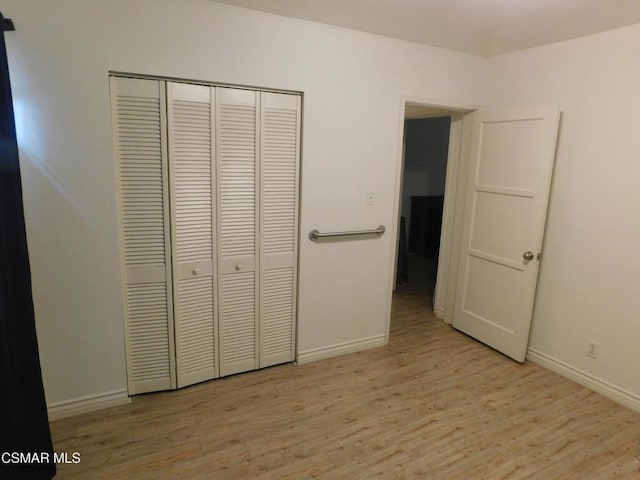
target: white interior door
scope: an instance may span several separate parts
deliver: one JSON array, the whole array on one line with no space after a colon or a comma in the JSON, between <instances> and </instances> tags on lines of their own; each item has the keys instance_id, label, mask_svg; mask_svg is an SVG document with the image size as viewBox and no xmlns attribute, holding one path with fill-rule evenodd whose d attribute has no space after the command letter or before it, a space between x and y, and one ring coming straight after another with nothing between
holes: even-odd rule
<instances>
[{"instance_id":1,"label":"white interior door","mask_svg":"<svg viewBox=\"0 0 640 480\"><path fill-rule=\"evenodd\" d=\"M542 109L507 109L480 111L474 114L459 263L453 320L454 327L520 362L525 360L544 231L559 119L559 110L550 108Z\"/></svg>"},{"instance_id":2,"label":"white interior door","mask_svg":"<svg viewBox=\"0 0 640 480\"><path fill-rule=\"evenodd\" d=\"M122 253L125 279L125 311L129 394L178 388L213 378L295 360L301 97L297 95L141 79L111 77L114 137L118 163Z\"/></svg>"},{"instance_id":3,"label":"white interior door","mask_svg":"<svg viewBox=\"0 0 640 480\"><path fill-rule=\"evenodd\" d=\"M260 139L261 202L260 321L260 367L293 361L295 357L296 297L297 273L297 221L299 161L300 95L263 92L261 96L261 132Z\"/></svg>"},{"instance_id":4,"label":"white interior door","mask_svg":"<svg viewBox=\"0 0 640 480\"><path fill-rule=\"evenodd\" d=\"M213 155L214 148L213 144L214 88L206 86L168 82L167 90L169 145L171 225L171 240L173 247L173 286L177 379L178 388L217 377L216 345L217 339L216 305L215 218L215 171Z\"/></svg>"},{"instance_id":5,"label":"white interior door","mask_svg":"<svg viewBox=\"0 0 640 480\"><path fill-rule=\"evenodd\" d=\"M224 376L255 369L258 365L258 283L259 257L256 252L259 238L258 220L259 196L257 189L259 183L257 161L259 146L258 116L259 112L259 92L228 88L216 88L216 115L218 200L217 204L218 224L218 239L220 316L219 321L220 375Z\"/></svg>"},{"instance_id":6,"label":"white interior door","mask_svg":"<svg viewBox=\"0 0 640 480\"><path fill-rule=\"evenodd\" d=\"M169 234L167 154L165 105L165 83L160 81L112 77L110 80L115 143L119 180L119 204L121 211L121 247L125 281L125 331L127 362L128 390L130 395L175 388L175 364L172 293L171 250Z\"/></svg>"}]
</instances>

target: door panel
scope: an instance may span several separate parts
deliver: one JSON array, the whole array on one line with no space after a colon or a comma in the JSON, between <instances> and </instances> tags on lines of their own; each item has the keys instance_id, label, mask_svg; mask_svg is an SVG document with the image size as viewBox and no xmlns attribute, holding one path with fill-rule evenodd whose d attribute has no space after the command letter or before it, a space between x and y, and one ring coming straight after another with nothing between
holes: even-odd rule
<instances>
[{"instance_id":1,"label":"door panel","mask_svg":"<svg viewBox=\"0 0 640 480\"><path fill-rule=\"evenodd\" d=\"M164 82L150 80L110 77L114 133L119 180L119 204L121 211L121 244L125 281L125 332L127 361L128 391L130 395L175 388L175 362L173 329L171 256L169 236L167 153L166 136Z\"/></svg>"},{"instance_id":2,"label":"door panel","mask_svg":"<svg viewBox=\"0 0 640 480\"><path fill-rule=\"evenodd\" d=\"M526 245L531 235L531 226L530 221L532 204L529 198L485 192L476 192L474 227L471 234L470 250L478 255L485 254L501 260L506 263L517 265L521 264L522 245ZM510 230L510 235L505 235L503 229L506 224Z\"/></svg>"},{"instance_id":3,"label":"door panel","mask_svg":"<svg viewBox=\"0 0 640 480\"><path fill-rule=\"evenodd\" d=\"M177 384L179 388L214 378L218 375L216 358L215 305L215 210L214 206L215 190L213 159L212 131L214 108L211 87L177 83L167 83L171 202L174 285L174 302L176 341Z\"/></svg>"},{"instance_id":4,"label":"door panel","mask_svg":"<svg viewBox=\"0 0 640 480\"><path fill-rule=\"evenodd\" d=\"M256 324L255 271L222 274L221 283L221 295L222 299L220 316L221 320L220 330L221 372L223 376L255 369L256 365Z\"/></svg>"},{"instance_id":5,"label":"door panel","mask_svg":"<svg viewBox=\"0 0 640 480\"><path fill-rule=\"evenodd\" d=\"M224 376L258 368L258 348L257 273L259 268L256 248L258 240L258 187L259 183L257 161L259 138L257 130L259 109L259 92L228 88L216 88L216 118L218 189L218 252L221 269L220 304L220 374Z\"/></svg>"},{"instance_id":6,"label":"door panel","mask_svg":"<svg viewBox=\"0 0 640 480\"><path fill-rule=\"evenodd\" d=\"M532 168L539 160L544 151L544 145L540 141L545 133L545 121L541 118L516 118L505 111L506 116L504 121L495 116L497 112L492 115L488 112L477 112L478 117L485 116L484 120L478 125L480 138L477 175L477 187L501 187L511 189L522 189L533 192L539 179L534 173L545 173L541 171L533 171ZM516 116L525 112L514 112Z\"/></svg>"},{"instance_id":7,"label":"door panel","mask_svg":"<svg viewBox=\"0 0 640 480\"><path fill-rule=\"evenodd\" d=\"M260 311L261 315L260 330L260 368L295 360L297 256L299 152L300 96L266 92L261 95L261 177L262 181L261 200L261 230Z\"/></svg>"},{"instance_id":8,"label":"door panel","mask_svg":"<svg viewBox=\"0 0 640 480\"><path fill-rule=\"evenodd\" d=\"M475 112L474 116L459 265L453 321L454 327L493 347L518 361L524 361L528 339L538 271L538 255L541 251L555 150L559 113L557 109L503 110ZM531 251L534 259L528 260L522 256Z\"/></svg>"}]
</instances>

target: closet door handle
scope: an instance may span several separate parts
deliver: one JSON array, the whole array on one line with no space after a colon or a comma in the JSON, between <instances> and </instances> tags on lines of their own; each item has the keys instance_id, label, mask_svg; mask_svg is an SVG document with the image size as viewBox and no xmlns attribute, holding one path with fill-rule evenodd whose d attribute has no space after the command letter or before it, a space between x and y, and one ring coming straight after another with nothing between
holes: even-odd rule
<instances>
[{"instance_id":1,"label":"closet door handle","mask_svg":"<svg viewBox=\"0 0 640 480\"><path fill-rule=\"evenodd\" d=\"M237 265L236 263L235 269L236 271L240 271L242 267L242 264L238 263Z\"/></svg>"},{"instance_id":2,"label":"closet door handle","mask_svg":"<svg viewBox=\"0 0 640 480\"><path fill-rule=\"evenodd\" d=\"M192 272L193 275L196 276L198 275L200 271L197 267L193 269Z\"/></svg>"}]
</instances>

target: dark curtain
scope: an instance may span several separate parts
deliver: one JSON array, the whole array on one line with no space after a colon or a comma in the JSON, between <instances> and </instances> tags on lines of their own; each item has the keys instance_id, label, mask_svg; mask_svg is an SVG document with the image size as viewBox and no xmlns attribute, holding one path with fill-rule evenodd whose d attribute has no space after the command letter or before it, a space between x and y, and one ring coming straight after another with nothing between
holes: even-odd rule
<instances>
[{"instance_id":1,"label":"dark curtain","mask_svg":"<svg viewBox=\"0 0 640 480\"><path fill-rule=\"evenodd\" d=\"M55 466L40 367L32 299L30 270L25 230L21 182L14 116L4 34L4 19L1 13L2 37L0 44L0 479L52 479L55 475ZM21 459L14 454L31 454L28 462L13 462Z\"/></svg>"}]
</instances>

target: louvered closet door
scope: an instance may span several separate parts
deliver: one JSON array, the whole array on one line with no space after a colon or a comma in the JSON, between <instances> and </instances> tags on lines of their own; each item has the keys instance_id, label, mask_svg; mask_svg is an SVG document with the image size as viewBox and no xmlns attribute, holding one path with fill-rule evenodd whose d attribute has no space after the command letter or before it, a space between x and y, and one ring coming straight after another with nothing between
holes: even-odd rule
<instances>
[{"instance_id":1,"label":"louvered closet door","mask_svg":"<svg viewBox=\"0 0 640 480\"><path fill-rule=\"evenodd\" d=\"M217 88L216 107L217 165L218 173L218 241L220 315L219 319L220 375L228 375L257 368L257 273L257 195L258 175L256 160L259 139L257 134L258 92L227 88Z\"/></svg>"},{"instance_id":2,"label":"louvered closet door","mask_svg":"<svg viewBox=\"0 0 640 480\"><path fill-rule=\"evenodd\" d=\"M128 382L129 394L134 394L175 388L175 377L170 258L169 223L166 207L168 203L165 108L165 82L111 77L111 92L114 134L119 177L119 200L121 211L121 235L125 280L125 333L128 364Z\"/></svg>"},{"instance_id":3,"label":"louvered closet door","mask_svg":"<svg viewBox=\"0 0 640 480\"><path fill-rule=\"evenodd\" d=\"M299 161L300 97L296 95L263 92L261 103L261 184L262 188L261 215L261 247L260 348L260 368L295 360L295 348L297 263L297 220Z\"/></svg>"},{"instance_id":4,"label":"louvered closet door","mask_svg":"<svg viewBox=\"0 0 640 480\"><path fill-rule=\"evenodd\" d=\"M177 386L182 387L217 377L216 349L215 294L216 283L215 252L214 166L212 162L213 146L212 130L214 109L213 87L176 83L167 83L168 105L170 182L172 227L174 304L176 348Z\"/></svg>"}]
</instances>

